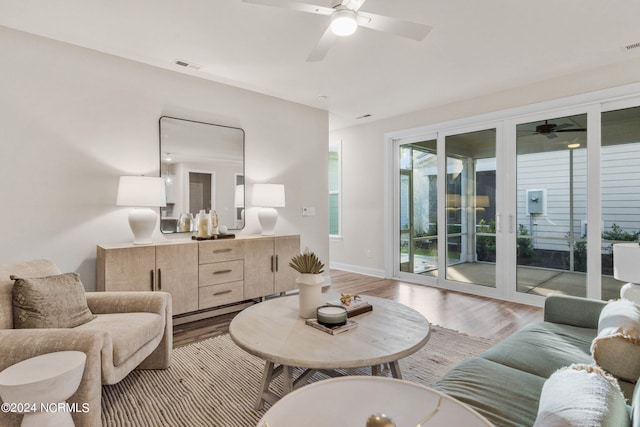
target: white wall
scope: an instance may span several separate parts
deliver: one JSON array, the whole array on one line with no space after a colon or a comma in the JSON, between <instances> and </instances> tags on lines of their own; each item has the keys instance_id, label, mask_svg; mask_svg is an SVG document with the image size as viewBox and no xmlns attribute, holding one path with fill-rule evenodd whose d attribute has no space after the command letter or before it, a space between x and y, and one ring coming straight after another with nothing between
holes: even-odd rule
<instances>
[{"instance_id":1,"label":"white wall","mask_svg":"<svg viewBox=\"0 0 640 427\"><path fill-rule=\"evenodd\" d=\"M330 139L342 141L343 162L342 187L343 194L342 239L330 241L330 251L331 267L385 276L385 190L387 183L385 176L386 161L385 134L489 113L608 88L640 82L640 59L633 59L625 62L505 91L411 113L362 125L330 131Z\"/></svg>"},{"instance_id":2,"label":"white wall","mask_svg":"<svg viewBox=\"0 0 640 427\"><path fill-rule=\"evenodd\" d=\"M118 176L128 174L158 175L159 169L158 119L163 115L243 128L246 134L246 184L269 181L286 185L287 208L281 208L276 233L300 233L303 247L308 246L324 260L328 259L327 175L328 119L326 112L229 86L148 66L127 60L0 27L0 70L0 162L0 264L42 257L54 259L63 271L78 271L88 291L95 289L96 244L133 240L127 222L128 209L115 206ZM245 233L259 231L253 210L249 209ZM316 217L301 217L302 206L316 206ZM166 238L157 231L154 239Z\"/></svg>"}]
</instances>

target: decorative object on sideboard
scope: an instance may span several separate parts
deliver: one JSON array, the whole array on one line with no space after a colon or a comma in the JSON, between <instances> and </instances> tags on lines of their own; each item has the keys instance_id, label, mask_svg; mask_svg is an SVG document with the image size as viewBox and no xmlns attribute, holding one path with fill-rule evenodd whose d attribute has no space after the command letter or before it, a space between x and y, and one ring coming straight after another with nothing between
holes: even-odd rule
<instances>
[{"instance_id":1,"label":"decorative object on sideboard","mask_svg":"<svg viewBox=\"0 0 640 427\"><path fill-rule=\"evenodd\" d=\"M299 274L296 280L299 290L299 316L306 319L315 317L317 307L323 305L322 294L322 287L324 280L321 274L324 272L324 265L316 255L307 248L305 251L293 257L289 263L289 266L296 270Z\"/></svg>"},{"instance_id":2,"label":"decorative object on sideboard","mask_svg":"<svg viewBox=\"0 0 640 427\"><path fill-rule=\"evenodd\" d=\"M181 213L178 222L178 232L189 232L193 231L193 227L194 219L192 214L190 213Z\"/></svg>"},{"instance_id":3,"label":"decorative object on sideboard","mask_svg":"<svg viewBox=\"0 0 640 427\"><path fill-rule=\"evenodd\" d=\"M278 219L278 211L274 208L285 207L285 188L283 184L272 184L253 184L252 203L253 205L260 208L258 215L258 219L261 226L262 235L274 235L275 231L275 226Z\"/></svg>"},{"instance_id":4,"label":"decorative object on sideboard","mask_svg":"<svg viewBox=\"0 0 640 427\"><path fill-rule=\"evenodd\" d=\"M152 243L151 235L156 225L158 216L157 212L150 208L166 207L165 183L163 178L158 177L136 176L120 176L116 205L119 206L126 206L133 207L129 214L129 224L134 236L133 244L139 245Z\"/></svg>"},{"instance_id":5,"label":"decorative object on sideboard","mask_svg":"<svg viewBox=\"0 0 640 427\"><path fill-rule=\"evenodd\" d=\"M202 238L208 237L209 233L209 215L207 215L204 209L201 209L197 215L198 220L197 221L198 226L197 233L197 237Z\"/></svg>"},{"instance_id":6,"label":"decorative object on sideboard","mask_svg":"<svg viewBox=\"0 0 640 427\"><path fill-rule=\"evenodd\" d=\"M209 234L212 235L216 235L220 233L219 228L219 221L217 213L215 210L210 210Z\"/></svg>"},{"instance_id":7,"label":"decorative object on sideboard","mask_svg":"<svg viewBox=\"0 0 640 427\"><path fill-rule=\"evenodd\" d=\"M633 243L619 243L613 245L614 278L621 281L629 282L622 286L620 293L621 298L629 300L640 305L640 243L635 242Z\"/></svg>"}]
</instances>

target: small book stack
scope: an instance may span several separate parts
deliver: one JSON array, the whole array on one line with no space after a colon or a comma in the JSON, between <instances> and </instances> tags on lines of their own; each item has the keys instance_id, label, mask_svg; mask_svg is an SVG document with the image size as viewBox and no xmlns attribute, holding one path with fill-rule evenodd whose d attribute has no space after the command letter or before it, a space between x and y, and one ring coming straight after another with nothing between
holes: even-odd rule
<instances>
[{"instance_id":1,"label":"small book stack","mask_svg":"<svg viewBox=\"0 0 640 427\"><path fill-rule=\"evenodd\" d=\"M336 305L345 307L347 310L347 317L350 318L373 310L372 305L368 302L361 299L351 300L349 305L344 304L339 300L326 302L331 305Z\"/></svg>"},{"instance_id":2,"label":"small book stack","mask_svg":"<svg viewBox=\"0 0 640 427\"><path fill-rule=\"evenodd\" d=\"M357 300L355 301L351 301L349 305L344 307L348 308L347 309L347 317L350 318L373 310L372 306L369 302L362 300Z\"/></svg>"},{"instance_id":3,"label":"small book stack","mask_svg":"<svg viewBox=\"0 0 640 427\"><path fill-rule=\"evenodd\" d=\"M346 324L340 326L328 327L318 323L317 319L313 318L314 319L308 319L304 322L308 325L322 331L332 335L337 335L348 331L356 327L357 327L358 323L353 320L348 319Z\"/></svg>"}]
</instances>

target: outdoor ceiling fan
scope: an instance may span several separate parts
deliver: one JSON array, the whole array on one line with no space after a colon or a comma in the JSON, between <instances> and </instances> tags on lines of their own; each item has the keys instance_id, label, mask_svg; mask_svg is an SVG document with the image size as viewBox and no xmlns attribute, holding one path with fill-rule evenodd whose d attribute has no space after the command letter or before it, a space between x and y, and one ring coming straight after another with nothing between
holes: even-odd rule
<instances>
[{"instance_id":1,"label":"outdoor ceiling fan","mask_svg":"<svg viewBox=\"0 0 640 427\"><path fill-rule=\"evenodd\" d=\"M570 123L559 124L551 123L546 119L544 124L537 125L534 132L532 134L537 134L546 136L549 139L557 138L557 133L568 132L585 132L588 130L584 128L574 128L575 125Z\"/></svg>"},{"instance_id":2,"label":"outdoor ceiling fan","mask_svg":"<svg viewBox=\"0 0 640 427\"><path fill-rule=\"evenodd\" d=\"M338 36L347 36L353 34L359 26L379 31L393 34L418 41L423 40L431 30L431 26L402 20L386 16L359 11L366 0L334 0L332 7L327 7L287 0L243 0L244 2L265 5L321 15L330 16L331 22L308 57L306 62L315 62L323 59L333 43Z\"/></svg>"}]
</instances>

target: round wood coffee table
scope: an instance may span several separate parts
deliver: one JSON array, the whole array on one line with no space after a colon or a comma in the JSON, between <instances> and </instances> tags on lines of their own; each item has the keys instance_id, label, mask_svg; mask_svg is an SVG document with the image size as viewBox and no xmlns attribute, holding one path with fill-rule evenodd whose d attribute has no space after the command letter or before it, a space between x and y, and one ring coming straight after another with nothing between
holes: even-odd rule
<instances>
[{"instance_id":1,"label":"round wood coffee table","mask_svg":"<svg viewBox=\"0 0 640 427\"><path fill-rule=\"evenodd\" d=\"M339 427L364 426L369 416L381 413L392 419L398 427L408 426L443 427L457 426L474 427L492 427L492 423L464 403L433 389L407 381L380 377L354 376L327 380L311 384L284 397L270 408L258 423L257 427L301 426L310 427L322 427L326 426Z\"/></svg>"},{"instance_id":2,"label":"round wood coffee table","mask_svg":"<svg viewBox=\"0 0 640 427\"><path fill-rule=\"evenodd\" d=\"M362 297L373 305L373 311L353 317L358 327L338 335L332 335L309 326L298 316L298 296L294 295L265 301L245 309L232 320L229 329L230 336L240 348L266 361L255 409L261 409L265 401L273 405L280 397L269 388L272 380L282 373L282 396L303 385L317 370L335 377L334 369L345 368L372 367L372 375L380 375L380 366L388 364L394 378L401 378L398 360L416 352L429 340L431 331L429 323L425 317L415 310L402 304L389 300L367 296ZM293 367L306 369L294 380ZM335 294L324 294L327 300L335 300Z\"/></svg>"}]
</instances>

